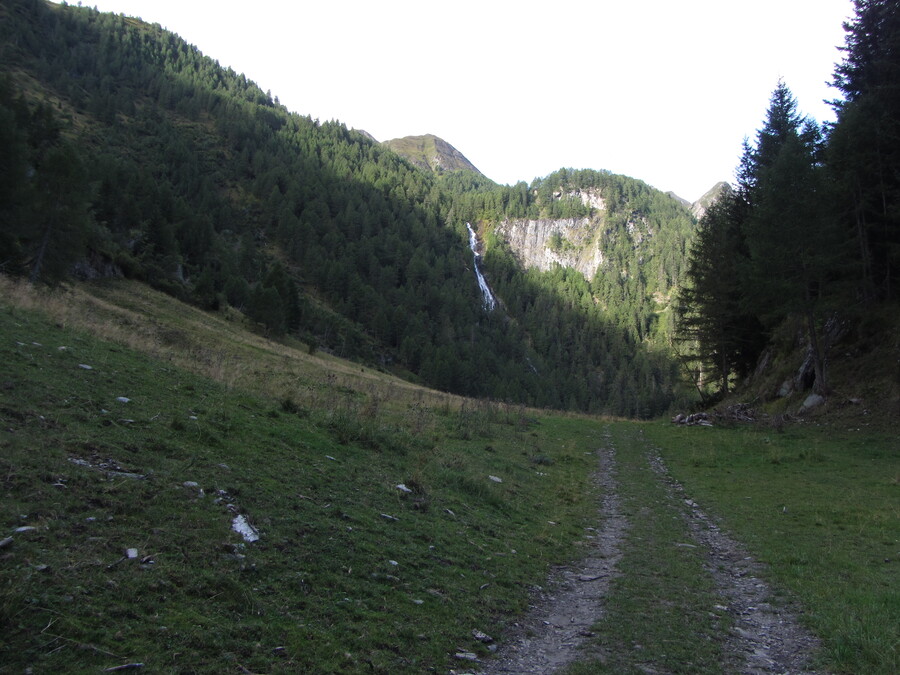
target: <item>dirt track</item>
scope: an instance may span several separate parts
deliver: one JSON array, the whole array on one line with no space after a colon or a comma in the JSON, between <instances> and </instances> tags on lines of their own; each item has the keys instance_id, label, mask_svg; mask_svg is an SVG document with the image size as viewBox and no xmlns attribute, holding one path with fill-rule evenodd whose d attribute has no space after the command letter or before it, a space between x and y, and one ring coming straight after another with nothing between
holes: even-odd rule
<instances>
[{"instance_id":1,"label":"dirt track","mask_svg":"<svg viewBox=\"0 0 900 675\"><path fill-rule=\"evenodd\" d=\"M590 529L585 536L587 556L576 564L555 569L546 587L536 594L531 610L506 639L498 655L481 672L485 675L516 673L521 675L552 673L575 660L579 648L591 634L591 627L603 612L603 601L608 593L610 582L617 573L616 567L621 556L620 547L628 520L620 512L615 476L615 454L612 446L598 450L599 466L595 479L601 496L599 527Z\"/></svg>"},{"instance_id":2,"label":"dirt track","mask_svg":"<svg viewBox=\"0 0 900 675\"><path fill-rule=\"evenodd\" d=\"M519 674L528 675L554 673L579 660L591 659L593 650L601 649L590 628L603 616L605 602L611 591L611 583L617 575L629 573L618 568L630 523L620 507L616 467L616 448L608 434L598 452L599 465L595 479L600 496L597 527L589 529L585 536L587 555L579 562L553 570L546 586L535 593L530 610L503 639L497 654L474 670L481 675ZM730 614L734 627L722 641L722 672L756 675L779 673L795 675L815 675L808 665L818 645L817 639L801 626L792 611L771 602L771 589L759 576L763 568L741 545L720 529L669 474L660 456L650 449L645 457L655 477L662 482L671 501L682 500L689 508L686 518L692 544L706 552L705 569L712 578L723 603L708 610Z\"/></svg>"}]
</instances>

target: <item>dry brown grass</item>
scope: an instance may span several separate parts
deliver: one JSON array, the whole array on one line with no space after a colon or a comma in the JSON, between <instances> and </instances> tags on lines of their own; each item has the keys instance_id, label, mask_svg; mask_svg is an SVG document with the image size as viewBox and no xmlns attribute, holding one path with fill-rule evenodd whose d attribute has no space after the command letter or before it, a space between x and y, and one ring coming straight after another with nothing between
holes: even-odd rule
<instances>
[{"instance_id":1,"label":"dry brown grass","mask_svg":"<svg viewBox=\"0 0 900 675\"><path fill-rule=\"evenodd\" d=\"M289 339L282 342L273 341L254 331L254 327L239 312L229 309L214 314L187 305L138 283L124 280L73 284L50 290L0 275L0 292L4 303L12 307L40 311L62 326L74 328L211 378L231 388L242 389L273 398L291 401L300 406L320 408L336 404L336 392L351 394L365 402L362 409L369 416L386 409L459 409L465 399L416 385L371 368L337 358L321 351L309 355L306 345Z\"/></svg>"}]
</instances>

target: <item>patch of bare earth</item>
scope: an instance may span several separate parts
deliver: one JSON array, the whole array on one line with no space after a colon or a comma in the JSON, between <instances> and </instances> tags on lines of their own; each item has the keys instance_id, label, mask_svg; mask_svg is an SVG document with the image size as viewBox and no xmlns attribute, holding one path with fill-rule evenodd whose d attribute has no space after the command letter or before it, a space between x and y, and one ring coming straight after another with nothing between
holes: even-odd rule
<instances>
[{"instance_id":1,"label":"patch of bare earth","mask_svg":"<svg viewBox=\"0 0 900 675\"><path fill-rule=\"evenodd\" d=\"M745 548L720 529L694 501L687 497L682 486L670 476L662 458L652 451L648 456L651 467L667 485L673 497L682 499L690 509L687 522L697 544L708 552L706 566L726 604L715 607L717 611L728 613L733 619L734 627L726 638L725 647L728 672L752 675L779 673L794 675L816 675L822 671L811 670L812 657L819 647L819 640L798 622L797 612L773 602L771 587L759 577L764 566L753 558Z\"/></svg>"},{"instance_id":2,"label":"patch of bare earth","mask_svg":"<svg viewBox=\"0 0 900 675\"><path fill-rule=\"evenodd\" d=\"M620 548L628 523L621 511L615 476L615 452L608 438L607 445L598 451L599 467L594 479L601 497L599 509L599 528L588 528L585 539L586 557L577 563L556 568L551 575L548 585L536 592L528 615L513 626L495 657L479 666L479 675L496 675L505 674L532 675L552 673L586 655L580 648L591 635L591 627L603 614L603 603L621 557Z\"/></svg>"}]
</instances>

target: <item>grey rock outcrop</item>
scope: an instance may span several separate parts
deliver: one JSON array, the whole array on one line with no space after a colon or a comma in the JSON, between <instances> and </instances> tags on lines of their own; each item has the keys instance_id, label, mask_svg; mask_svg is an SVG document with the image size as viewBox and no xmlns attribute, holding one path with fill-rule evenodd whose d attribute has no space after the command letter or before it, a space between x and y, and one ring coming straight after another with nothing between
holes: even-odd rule
<instances>
[{"instance_id":1,"label":"grey rock outcrop","mask_svg":"<svg viewBox=\"0 0 900 675\"><path fill-rule=\"evenodd\" d=\"M586 277L590 279L603 262L604 258L597 235L594 218L568 218L567 219L505 220L497 226L496 233L505 240L525 267L537 268L543 271L550 270L555 264L576 269Z\"/></svg>"},{"instance_id":2,"label":"grey rock outcrop","mask_svg":"<svg viewBox=\"0 0 900 675\"><path fill-rule=\"evenodd\" d=\"M808 396L804 401L802 405L802 410L808 410L819 406L825 403L826 399L822 396L818 394L813 393Z\"/></svg>"}]
</instances>

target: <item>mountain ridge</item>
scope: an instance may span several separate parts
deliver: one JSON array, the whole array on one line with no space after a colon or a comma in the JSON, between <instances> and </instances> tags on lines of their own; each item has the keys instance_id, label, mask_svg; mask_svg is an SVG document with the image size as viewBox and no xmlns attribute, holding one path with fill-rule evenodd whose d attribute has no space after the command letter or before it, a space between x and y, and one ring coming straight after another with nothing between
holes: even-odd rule
<instances>
[{"instance_id":1,"label":"mountain ridge","mask_svg":"<svg viewBox=\"0 0 900 675\"><path fill-rule=\"evenodd\" d=\"M695 218L699 221L713 203L723 196L727 196L732 193L733 189L729 183L725 181L719 181L690 206L691 211Z\"/></svg>"}]
</instances>

